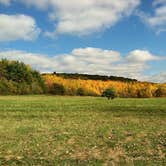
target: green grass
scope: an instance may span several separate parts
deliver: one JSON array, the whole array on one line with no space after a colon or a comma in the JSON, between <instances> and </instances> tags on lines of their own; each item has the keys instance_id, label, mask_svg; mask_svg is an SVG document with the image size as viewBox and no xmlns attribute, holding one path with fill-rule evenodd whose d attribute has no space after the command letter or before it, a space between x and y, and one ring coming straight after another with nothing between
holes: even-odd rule
<instances>
[{"instance_id":1,"label":"green grass","mask_svg":"<svg viewBox=\"0 0 166 166\"><path fill-rule=\"evenodd\" d=\"M142 166L147 165L151 166L162 165L166 165L166 98L156 99L117 99L110 101L104 98L86 97L65 97L43 96L4 96L0 98L0 165L26 165L41 165L45 166L58 165L70 166L79 165L98 165L96 166L105 165L112 166L117 165L131 165Z\"/></svg>"}]
</instances>

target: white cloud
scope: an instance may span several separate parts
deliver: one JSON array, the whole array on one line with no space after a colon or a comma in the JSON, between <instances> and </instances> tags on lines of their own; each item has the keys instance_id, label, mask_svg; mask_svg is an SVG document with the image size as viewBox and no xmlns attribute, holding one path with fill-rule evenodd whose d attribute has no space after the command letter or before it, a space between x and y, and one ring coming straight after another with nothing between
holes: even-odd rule
<instances>
[{"instance_id":1,"label":"white cloud","mask_svg":"<svg viewBox=\"0 0 166 166\"><path fill-rule=\"evenodd\" d=\"M32 40L36 38L39 34L40 33L40 29L37 26L35 21L32 17L24 15L12 15L0 14L0 41L11 41L23 39L24 40Z\"/></svg>"},{"instance_id":2,"label":"white cloud","mask_svg":"<svg viewBox=\"0 0 166 166\"><path fill-rule=\"evenodd\" d=\"M2 4L6 6L10 5L10 0L0 0L0 4Z\"/></svg>"},{"instance_id":3,"label":"white cloud","mask_svg":"<svg viewBox=\"0 0 166 166\"><path fill-rule=\"evenodd\" d=\"M159 60L163 59L163 57L156 56L149 52L150 51L142 50L133 50L135 51L131 51L127 57L127 60L132 62L136 62L141 63L139 62L143 63L148 61Z\"/></svg>"},{"instance_id":4,"label":"white cloud","mask_svg":"<svg viewBox=\"0 0 166 166\"><path fill-rule=\"evenodd\" d=\"M143 12L139 12L138 15L142 18L143 22L150 26L156 30L157 30L157 33L164 32L166 29L166 4L166 0L154 0L152 4L153 8L153 14L148 14Z\"/></svg>"},{"instance_id":5,"label":"white cloud","mask_svg":"<svg viewBox=\"0 0 166 166\"><path fill-rule=\"evenodd\" d=\"M87 62L91 63L89 62L98 63L103 62L107 64L107 63L111 63L119 61L121 59L120 54L119 52L110 50L105 50L97 48L87 47L88 48L84 48L74 49L71 54L73 55L73 57L81 59L79 60L86 59L87 59ZM106 60L107 58L107 62Z\"/></svg>"},{"instance_id":6,"label":"white cloud","mask_svg":"<svg viewBox=\"0 0 166 166\"><path fill-rule=\"evenodd\" d=\"M45 10L49 9L49 15L50 19L54 22L55 26L55 31L51 33L46 33L50 35L63 34L86 35L109 28L115 24L123 17L130 15L135 8L140 4L140 0L105 0L84 0L80 1L76 0L40 0L36 1L32 0L17 0L29 6L33 5L40 9L45 9Z\"/></svg>"},{"instance_id":7,"label":"white cloud","mask_svg":"<svg viewBox=\"0 0 166 166\"><path fill-rule=\"evenodd\" d=\"M148 57L144 58L141 53L146 51L139 50L131 51L128 56L124 57L117 51L110 50L106 50L95 48L87 47L89 48L82 48L74 49L71 53L67 54L56 55L52 57L46 55L42 55L33 53L27 53L29 52L15 50L11 51L0 51L0 58L6 58L12 60L18 60L30 65L34 68L42 72L50 72L57 71L55 72L78 73L85 73L92 74L109 75L122 76L126 77L135 78L139 80L150 80L150 77L143 74L145 70L149 67L146 62L148 61L157 60L161 57L153 55L148 55L151 53L143 54ZM128 58L132 55L134 55L134 58ZM159 57L157 58L148 58L150 57ZM136 55L132 53L137 52ZM154 79L155 82L158 79ZM144 60L139 60L142 58Z\"/></svg>"}]
</instances>

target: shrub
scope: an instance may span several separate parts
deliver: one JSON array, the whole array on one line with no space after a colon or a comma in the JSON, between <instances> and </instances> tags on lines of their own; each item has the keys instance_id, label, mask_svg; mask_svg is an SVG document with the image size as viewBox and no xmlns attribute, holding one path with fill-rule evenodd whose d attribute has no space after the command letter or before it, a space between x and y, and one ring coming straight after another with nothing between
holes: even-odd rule
<instances>
[{"instance_id":1,"label":"shrub","mask_svg":"<svg viewBox=\"0 0 166 166\"><path fill-rule=\"evenodd\" d=\"M19 83L18 94L21 95L28 94L32 94L31 88L30 87L27 83L23 82L24 83Z\"/></svg>"},{"instance_id":2,"label":"shrub","mask_svg":"<svg viewBox=\"0 0 166 166\"><path fill-rule=\"evenodd\" d=\"M86 94L85 95L85 90L82 88L78 88L76 92L76 95L81 96L85 96Z\"/></svg>"},{"instance_id":3,"label":"shrub","mask_svg":"<svg viewBox=\"0 0 166 166\"><path fill-rule=\"evenodd\" d=\"M61 84L55 83L54 82L50 88L49 92L52 94L57 95L64 95L65 93L65 89L63 85Z\"/></svg>"},{"instance_id":4,"label":"shrub","mask_svg":"<svg viewBox=\"0 0 166 166\"><path fill-rule=\"evenodd\" d=\"M103 97L107 97L109 99L114 99L116 96L116 90L113 88L109 88L105 90L102 94Z\"/></svg>"},{"instance_id":5,"label":"shrub","mask_svg":"<svg viewBox=\"0 0 166 166\"><path fill-rule=\"evenodd\" d=\"M146 86L146 87L139 89L138 88L137 97L140 98L148 98L153 97L151 86Z\"/></svg>"},{"instance_id":6,"label":"shrub","mask_svg":"<svg viewBox=\"0 0 166 166\"><path fill-rule=\"evenodd\" d=\"M0 82L0 95L5 95L9 94L10 89L9 88L9 84L7 80L5 79L1 79Z\"/></svg>"},{"instance_id":7,"label":"shrub","mask_svg":"<svg viewBox=\"0 0 166 166\"><path fill-rule=\"evenodd\" d=\"M158 88L155 92L155 97L166 97L166 87L165 86L162 86L158 87Z\"/></svg>"}]
</instances>

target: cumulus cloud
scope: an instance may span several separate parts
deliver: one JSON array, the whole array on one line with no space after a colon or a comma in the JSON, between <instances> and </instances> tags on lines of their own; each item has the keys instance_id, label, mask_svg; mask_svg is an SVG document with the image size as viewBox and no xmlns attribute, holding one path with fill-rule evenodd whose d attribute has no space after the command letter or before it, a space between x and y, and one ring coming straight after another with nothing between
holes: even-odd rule
<instances>
[{"instance_id":1,"label":"cumulus cloud","mask_svg":"<svg viewBox=\"0 0 166 166\"><path fill-rule=\"evenodd\" d=\"M162 32L166 30L165 25L166 27L166 0L154 0L152 4L153 8L153 14L148 14L143 12L139 12L138 15L142 18L143 22L150 26L156 30L157 30L157 34L158 33Z\"/></svg>"},{"instance_id":2,"label":"cumulus cloud","mask_svg":"<svg viewBox=\"0 0 166 166\"><path fill-rule=\"evenodd\" d=\"M141 54L147 51L140 50L136 50L132 51L126 57L122 56L119 52L111 50L106 50L95 48L87 47L89 48L82 48L74 49L71 53L67 54L62 54L51 57L47 55L43 55L32 53L27 53L29 52L15 50L11 51L6 51L0 52L0 58L6 58L12 60L18 60L30 65L34 68L42 72L50 72L57 71L55 72L78 73L97 74L102 75L109 75L122 76L126 77L135 78L139 80L149 80L151 79L143 74L145 70L149 67L146 62L154 60L159 60L160 58L159 56L153 55L148 52L145 59ZM134 57L130 58L132 54ZM143 60L139 59L143 58Z\"/></svg>"},{"instance_id":3,"label":"cumulus cloud","mask_svg":"<svg viewBox=\"0 0 166 166\"><path fill-rule=\"evenodd\" d=\"M32 17L24 15L12 15L0 14L0 41L11 41L23 39L24 40L32 40L36 38L39 34L40 33L40 29L37 26L35 21Z\"/></svg>"},{"instance_id":4,"label":"cumulus cloud","mask_svg":"<svg viewBox=\"0 0 166 166\"><path fill-rule=\"evenodd\" d=\"M49 9L49 14L50 20L54 21L55 31L51 33L47 31L47 34L51 35L62 34L86 35L109 28L115 24L123 17L130 15L135 8L140 4L140 0L118 0L120 1L114 0L85 0L81 1L75 0L40 0L36 1L32 0L16 0L20 2L20 1L28 6L32 5L40 9L45 9L45 10Z\"/></svg>"},{"instance_id":5,"label":"cumulus cloud","mask_svg":"<svg viewBox=\"0 0 166 166\"><path fill-rule=\"evenodd\" d=\"M149 61L158 60L165 59L162 57L156 56L149 52L150 51L144 50L133 50L135 51L131 51L127 57L127 60L133 62L143 63Z\"/></svg>"}]
</instances>

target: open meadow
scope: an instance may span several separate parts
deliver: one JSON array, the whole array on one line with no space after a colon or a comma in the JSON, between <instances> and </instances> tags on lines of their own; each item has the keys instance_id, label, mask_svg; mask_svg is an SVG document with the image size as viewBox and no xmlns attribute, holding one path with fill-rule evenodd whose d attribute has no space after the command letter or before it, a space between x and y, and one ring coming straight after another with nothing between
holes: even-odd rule
<instances>
[{"instance_id":1,"label":"open meadow","mask_svg":"<svg viewBox=\"0 0 166 166\"><path fill-rule=\"evenodd\" d=\"M107 100L106 98L94 97L76 97L44 96L0 96L0 165L13 165L47 165L51 166L56 165L100 165L134 165L138 166L149 165L166 165L166 98L136 99L122 99L118 98L114 100Z\"/></svg>"}]
</instances>

